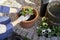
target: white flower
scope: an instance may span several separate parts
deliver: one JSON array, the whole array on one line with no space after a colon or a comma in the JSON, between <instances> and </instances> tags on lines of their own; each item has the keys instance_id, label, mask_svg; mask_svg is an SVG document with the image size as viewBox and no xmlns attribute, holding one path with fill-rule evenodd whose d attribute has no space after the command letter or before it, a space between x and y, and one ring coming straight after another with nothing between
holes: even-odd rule
<instances>
[{"instance_id":1,"label":"white flower","mask_svg":"<svg viewBox=\"0 0 60 40\"><path fill-rule=\"evenodd\" d=\"M42 33L45 33L46 30L42 30Z\"/></svg>"},{"instance_id":2,"label":"white flower","mask_svg":"<svg viewBox=\"0 0 60 40\"><path fill-rule=\"evenodd\" d=\"M46 19L46 17L44 17L43 16L42 21L45 21Z\"/></svg>"},{"instance_id":3,"label":"white flower","mask_svg":"<svg viewBox=\"0 0 60 40\"><path fill-rule=\"evenodd\" d=\"M39 27L36 28L39 29Z\"/></svg>"},{"instance_id":4,"label":"white flower","mask_svg":"<svg viewBox=\"0 0 60 40\"><path fill-rule=\"evenodd\" d=\"M43 26L48 26L48 24L47 23L43 23Z\"/></svg>"},{"instance_id":5,"label":"white flower","mask_svg":"<svg viewBox=\"0 0 60 40\"><path fill-rule=\"evenodd\" d=\"M51 32L51 29L48 28L48 30L47 28L48 32Z\"/></svg>"}]
</instances>

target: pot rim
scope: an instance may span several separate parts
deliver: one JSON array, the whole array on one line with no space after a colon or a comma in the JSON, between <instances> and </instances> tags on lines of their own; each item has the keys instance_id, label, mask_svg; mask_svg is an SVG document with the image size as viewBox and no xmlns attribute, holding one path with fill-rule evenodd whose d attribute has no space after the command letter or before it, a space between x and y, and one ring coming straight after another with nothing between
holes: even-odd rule
<instances>
[{"instance_id":1,"label":"pot rim","mask_svg":"<svg viewBox=\"0 0 60 40\"><path fill-rule=\"evenodd\" d=\"M34 19L27 21L21 21L24 22L31 22L37 19L38 17L38 11L37 10L33 8L34 9L36 13L36 15ZM33 7L27 6L25 6L23 7L21 8L31 8Z\"/></svg>"},{"instance_id":2,"label":"pot rim","mask_svg":"<svg viewBox=\"0 0 60 40\"><path fill-rule=\"evenodd\" d=\"M53 5L58 4L56 5L60 5L60 1L54 1L50 3L49 3L47 7L47 10L49 14L55 18L58 18L59 20L60 17L57 17L50 12L49 8Z\"/></svg>"}]
</instances>

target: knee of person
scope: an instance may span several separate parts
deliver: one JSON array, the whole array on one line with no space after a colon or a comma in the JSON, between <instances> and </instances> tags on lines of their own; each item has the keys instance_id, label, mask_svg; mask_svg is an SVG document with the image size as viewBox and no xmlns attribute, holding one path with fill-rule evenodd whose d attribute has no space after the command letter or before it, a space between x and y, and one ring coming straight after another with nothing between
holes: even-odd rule
<instances>
[{"instance_id":1,"label":"knee of person","mask_svg":"<svg viewBox=\"0 0 60 40\"><path fill-rule=\"evenodd\" d=\"M0 13L0 16L3 16L3 13Z\"/></svg>"}]
</instances>

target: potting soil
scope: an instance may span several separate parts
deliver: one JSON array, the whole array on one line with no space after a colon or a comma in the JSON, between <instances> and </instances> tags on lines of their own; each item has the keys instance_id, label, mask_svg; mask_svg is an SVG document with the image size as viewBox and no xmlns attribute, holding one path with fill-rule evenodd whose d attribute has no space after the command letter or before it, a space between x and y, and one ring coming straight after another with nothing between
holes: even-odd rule
<instances>
[{"instance_id":1,"label":"potting soil","mask_svg":"<svg viewBox=\"0 0 60 40\"><path fill-rule=\"evenodd\" d=\"M35 18L35 15L33 15L35 14L31 15L29 19L26 21L29 21Z\"/></svg>"}]
</instances>

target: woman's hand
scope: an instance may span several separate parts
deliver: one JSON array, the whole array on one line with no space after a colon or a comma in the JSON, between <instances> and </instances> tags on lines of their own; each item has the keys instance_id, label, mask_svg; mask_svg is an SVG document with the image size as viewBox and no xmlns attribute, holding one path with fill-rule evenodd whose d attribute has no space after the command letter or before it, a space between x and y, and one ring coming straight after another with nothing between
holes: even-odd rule
<instances>
[{"instance_id":1,"label":"woman's hand","mask_svg":"<svg viewBox=\"0 0 60 40\"><path fill-rule=\"evenodd\" d=\"M22 21L28 20L30 17L29 13L28 15L24 16L23 15L18 18L17 21L21 22Z\"/></svg>"},{"instance_id":2,"label":"woman's hand","mask_svg":"<svg viewBox=\"0 0 60 40\"><path fill-rule=\"evenodd\" d=\"M31 15L27 14L29 15L24 16L20 16L18 19L13 22L12 23L13 26L15 26L22 21L28 20L29 19Z\"/></svg>"}]
</instances>

